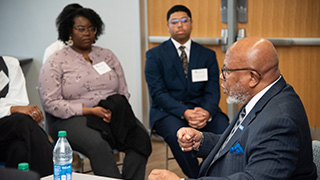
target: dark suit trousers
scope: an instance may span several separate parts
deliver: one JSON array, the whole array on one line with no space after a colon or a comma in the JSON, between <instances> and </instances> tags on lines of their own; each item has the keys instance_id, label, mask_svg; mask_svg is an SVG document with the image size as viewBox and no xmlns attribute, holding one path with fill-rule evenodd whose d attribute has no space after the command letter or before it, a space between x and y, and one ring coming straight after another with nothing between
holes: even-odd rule
<instances>
[{"instance_id":1,"label":"dark suit trousers","mask_svg":"<svg viewBox=\"0 0 320 180\"><path fill-rule=\"evenodd\" d=\"M163 137L168 145L169 145L172 152L175 158L185 175L186 175L190 178L194 178L198 177L199 169L200 171L200 166L197 158L192 156L192 152L182 152L177 140L176 132L182 127L190 127L187 121L178 118L174 116L169 116L165 118L157 121L154 126L156 133ZM200 130L206 132L212 132L218 134L223 133L226 128L229 124L228 123L228 118L223 113L218 113L211 122L208 123L205 127Z\"/></svg>"},{"instance_id":2,"label":"dark suit trousers","mask_svg":"<svg viewBox=\"0 0 320 180\"><path fill-rule=\"evenodd\" d=\"M23 114L17 113L0 119L0 160L6 162L6 167L17 168L19 162L28 162L30 170L36 171L42 176L49 175L53 173L53 168L52 155L53 147L51 143L49 142L47 134L44 131L30 116Z\"/></svg>"}]
</instances>

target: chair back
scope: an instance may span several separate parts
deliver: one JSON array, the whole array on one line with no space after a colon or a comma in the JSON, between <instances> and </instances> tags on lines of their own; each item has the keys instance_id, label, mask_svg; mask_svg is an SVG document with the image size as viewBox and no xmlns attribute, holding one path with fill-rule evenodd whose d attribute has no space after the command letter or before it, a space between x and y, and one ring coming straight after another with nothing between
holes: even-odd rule
<instances>
[{"instance_id":1,"label":"chair back","mask_svg":"<svg viewBox=\"0 0 320 180\"><path fill-rule=\"evenodd\" d=\"M320 141L318 140L314 140L312 141L313 153L313 160L315 164L316 164L318 177L317 180L320 180L320 176L319 178L320 174Z\"/></svg>"}]
</instances>

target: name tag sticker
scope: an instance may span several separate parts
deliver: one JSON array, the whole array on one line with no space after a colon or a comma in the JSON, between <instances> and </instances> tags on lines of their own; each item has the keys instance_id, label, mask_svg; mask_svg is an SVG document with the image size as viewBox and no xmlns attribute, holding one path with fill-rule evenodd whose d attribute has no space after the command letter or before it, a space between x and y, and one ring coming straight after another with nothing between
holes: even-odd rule
<instances>
[{"instance_id":1,"label":"name tag sticker","mask_svg":"<svg viewBox=\"0 0 320 180\"><path fill-rule=\"evenodd\" d=\"M0 91L9 83L9 79L5 73L1 70L0 75Z\"/></svg>"},{"instance_id":2,"label":"name tag sticker","mask_svg":"<svg viewBox=\"0 0 320 180\"><path fill-rule=\"evenodd\" d=\"M207 68L204 68L200 69L193 69L192 72L192 82L195 82L208 81L208 72Z\"/></svg>"},{"instance_id":3,"label":"name tag sticker","mask_svg":"<svg viewBox=\"0 0 320 180\"><path fill-rule=\"evenodd\" d=\"M101 75L102 75L110 71L111 69L105 62L102 62L98 63L94 65L93 66L94 69Z\"/></svg>"}]
</instances>

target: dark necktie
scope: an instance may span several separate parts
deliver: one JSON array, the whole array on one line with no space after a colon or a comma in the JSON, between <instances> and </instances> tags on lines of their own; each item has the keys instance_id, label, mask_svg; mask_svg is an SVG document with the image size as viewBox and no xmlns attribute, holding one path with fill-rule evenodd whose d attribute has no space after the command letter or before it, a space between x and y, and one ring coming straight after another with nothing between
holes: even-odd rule
<instances>
[{"instance_id":1,"label":"dark necktie","mask_svg":"<svg viewBox=\"0 0 320 180\"><path fill-rule=\"evenodd\" d=\"M2 57L1 55L0 58L0 72L3 71L4 71L4 72L8 77L8 69L5 63L3 58ZM5 97L8 92L8 87L9 89L8 83L0 92L0 98L3 97Z\"/></svg>"},{"instance_id":2,"label":"dark necktie","mask_svg":"<svg viewBox=\"0 0 320 180\"><path fill-rule=\"evenodd\" d=\"M181 52L180 58L182 62L183 70L184 68L184 72L186 79L188 76L188 64L187 55L184 49L185 49L185 46L180 46L179 49L180 49L182 53Z\"/></svg>"},{"instance_id":3,"label":"dark necktie","mask_svg":"<svg viewBox=\"0 0 320 180\"><path fill-rule=\"evenodd\" d=\"M246 114L245 106L240 113L239 116L239 117L237 121L234 126L229 135L226 139L223 144L220 148L218 152L215 157L216 158L224 148L228 142L232 137L236 131L239 127L240 125L243 121Z\"/></svg>"}]
</instances>

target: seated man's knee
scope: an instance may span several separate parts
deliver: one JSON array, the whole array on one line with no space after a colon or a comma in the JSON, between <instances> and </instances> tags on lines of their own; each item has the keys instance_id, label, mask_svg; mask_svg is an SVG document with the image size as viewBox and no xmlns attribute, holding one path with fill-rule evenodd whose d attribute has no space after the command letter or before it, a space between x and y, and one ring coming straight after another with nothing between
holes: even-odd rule
<instances>
[{"instance_id":1,"label":"seated man's knee","mask_svg":"<svg viewBox=\"0 0 320 180\"><path fill-rule=\"evenodd\" d=\"M12 114L11 117L14 122L15 120L16 126L20 126L27 127L31 125L31 126L33 125L37 125L37 123L29 116L25 114L19 113L14 113L16 114Z\"/></svg>"}]
</instances>

